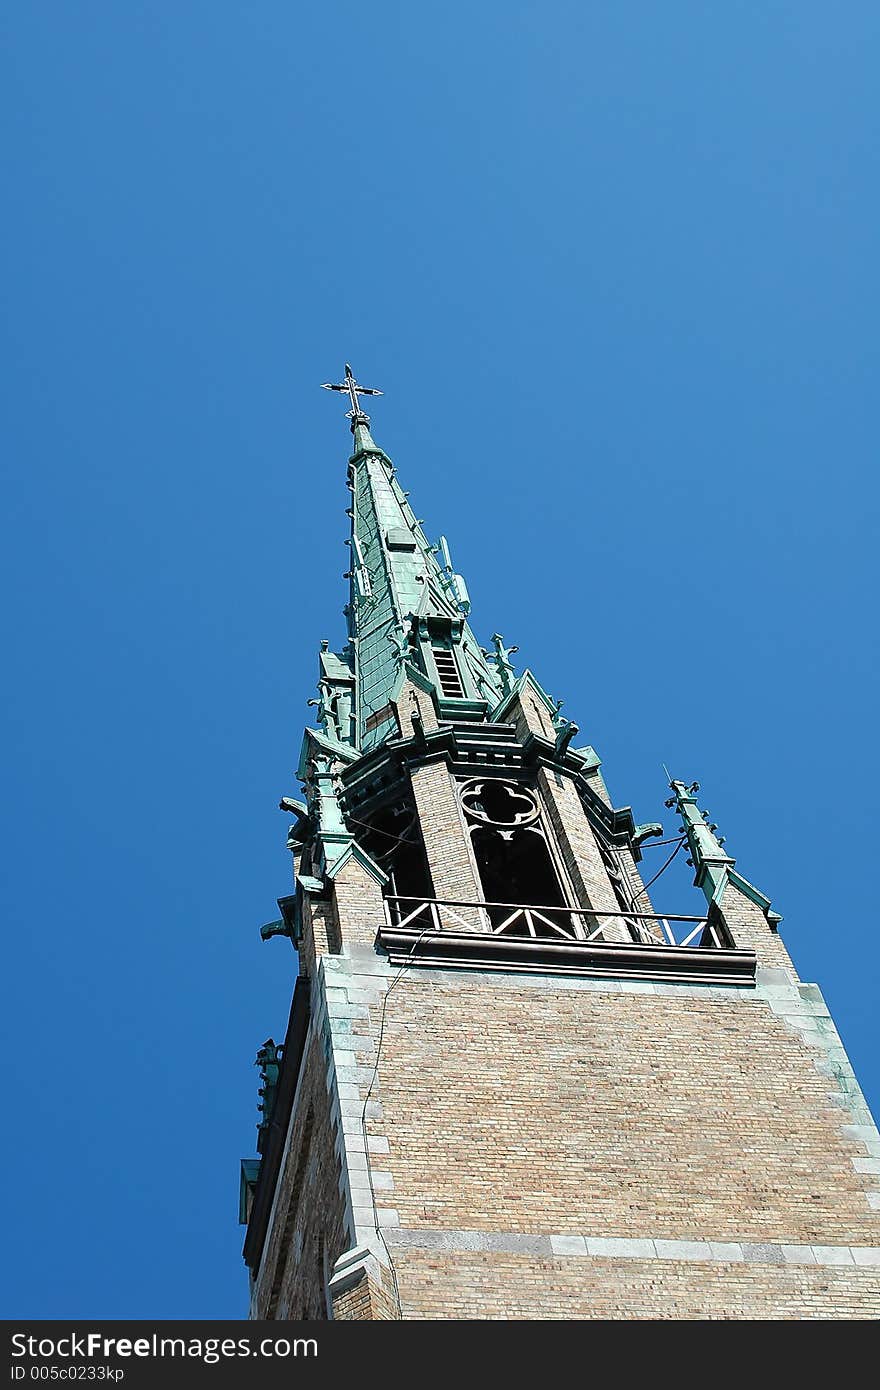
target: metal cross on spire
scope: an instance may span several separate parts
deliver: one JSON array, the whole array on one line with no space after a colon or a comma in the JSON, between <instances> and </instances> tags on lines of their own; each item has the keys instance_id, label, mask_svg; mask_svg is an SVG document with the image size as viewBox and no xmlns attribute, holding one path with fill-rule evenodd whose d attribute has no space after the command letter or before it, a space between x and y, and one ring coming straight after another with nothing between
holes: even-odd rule
<instances>
[{"instance_id":1,"label":"metal cross on spire","mask_svg":"<svg viewBox=\"0 0 880 1390\"><path fill-rule=\"evenodd\" d=\"M357 424L364 424L369 425L370 417L360 408L359 399L360 395L379 396L384 393L379 389L362 386L358 384L354 376L350 365L345 363L345 381L339 384L327 383L322 384L323 388L339 392L347 392L350 398L352 409L345 414L352 422L352 432Z\"/></svg>"}]
</instances>

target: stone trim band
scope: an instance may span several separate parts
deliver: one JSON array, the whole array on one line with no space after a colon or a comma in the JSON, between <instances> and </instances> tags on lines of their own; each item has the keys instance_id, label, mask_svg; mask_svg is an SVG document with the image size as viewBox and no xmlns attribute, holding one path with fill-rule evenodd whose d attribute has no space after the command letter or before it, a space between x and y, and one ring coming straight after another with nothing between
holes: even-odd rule
<instances>
[{"instance_id":1,"label":"stone trim band","mask_svg":"<svg viewBox=\"0 0 880 1390\"><path fill-rule=\"evenodd\" d=\"M385 1241L392 1249L407 1248L430 1251L511 1253L551 1257L593 1257L711 1262L840 1266L880 1266L880 1247L844 1246L717 1241L611 1238L568 1234L546 1235L524 1233L394 1228L384 1230Z\"/></svg>"}]
</instances>

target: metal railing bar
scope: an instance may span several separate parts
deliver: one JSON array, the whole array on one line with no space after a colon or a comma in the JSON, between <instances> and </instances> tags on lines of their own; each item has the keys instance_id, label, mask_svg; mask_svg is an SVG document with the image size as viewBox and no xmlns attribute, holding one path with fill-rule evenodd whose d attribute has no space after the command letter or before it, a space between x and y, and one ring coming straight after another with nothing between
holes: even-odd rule
<instances>
[{"instance_id":1,"label":"metal railing bar","mask_svg":"<svg viewBox=\"0 0 880 1390\"><path fill-rule=\"evenodd\" d=\"M629 918L650 921L668 921L700 923L705 924L708 918L689 914L667 914L634 912L630 910L616 910L580 907L567 905L552 905L540 904L527 906L544 911L573 913L580 916L596 916L599 912L604 917ZM443 906L524 909L526 905L507 902L442 899L404 895L388 895L388 901L401 903L414 902L425 904L436 903Z\"/></svg>"},{"instance_id":2,"label":"metal railing bar","mask_svg":"<svg viewBox=\"0 0 880 1390\"><path fill-rule=\"evenodd\" d=\"M522 918L529 937L538 938L537 922L562 938L587 943L602 939L604 930L619 919L625 922L638 944L686 948L695 942L721 950L726 948L715 923L710 923L708 918L689 915L643 913L564 907L423 898L406 895L387 895L383 909L388 927L404 928L427 915L435 932L450 931L449 919L470 932L477 931L500 936ZM473 921L466 920L455 908L478 910L482 925L475 928ZM492 909L507 912L500 924L493 926L487 912ZM692 928L677 940L672 923ZM400 915L409 904L415 904L404 915ZM609 945L626 944L610 940Z\"/></svg>"},{"instance_id":3,"label":"metal railing bar","mask_svg":"<svg viewBox=\"0 0 880 1390\"><path fill-rule=\"evenodd\" d=\"M698 926L678 943L682 948L688 946L697 936L702 935L703 928Z\"/></svg>"},{"instance_id":4,"label":"metal railing bar","mask_svg":"<svg viewBox=\"0 0 880 1390\"><path fill-rule=\"evenodd\" d=\"M567 939L572 939L568 932L564 928L560 927L558 923L545 916L540 910L533 909L534 916L538 918L538 920L543 922L554 931Z\"/></svg>"},{"instance_id":5,"label":"metal railing bar","mask_svg":"<svg viewBox=\"0 0 880 1390\"><path fill-rule=\"evenodd\" d=\"M525 908L519 908L512 913L498 926L492 929L494 934L500 934L514 921L523 914Z\"/></svg>"},{"instance_id":6,"label":"metal railing bar","mask_svg":"<svg viewBox=\"0 0 880 1390\"><path fill-rule=\"evenodd\" d=\"M451 906L448 904L441 904L445 907L447 916L454 919L467 929L474 930L473 922L469 922L453 910ZM474 907L481 906L478 904L473 904Z\"/></svg>"},{"instance_id":7,"label":"metal railing bar","mask_svg":"<svg viewBox=\"0 0 880 1390\"><path fill-rule=\"evenodd\" d=\"M416 907L405 917L393 924L398 927L402 927L406 925L411 921L422 913L424 909L430 906L427 901L420 901ZM396 900L390 899L385 900L389 902Z\"/></svg>"}]
</instances>

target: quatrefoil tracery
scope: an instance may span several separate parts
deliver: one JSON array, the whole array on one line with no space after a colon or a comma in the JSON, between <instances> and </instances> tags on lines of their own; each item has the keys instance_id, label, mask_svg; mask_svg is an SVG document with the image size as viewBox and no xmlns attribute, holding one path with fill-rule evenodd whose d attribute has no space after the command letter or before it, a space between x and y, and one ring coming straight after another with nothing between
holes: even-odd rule
<instances>
[{"instance_id":1,"label":"quatrefoil tracery","mask_svg":"<svg viewBox=\"0 0 880 1390\"><path fill-rule=\"evenodd\" d=\"M510 839L515 830L531 826L538 821L540 812L537 801L532 792L524 786L499 779L485 780L472 780L463 785L460 792L461 803L468 817L498 831L504 839Z\"/></svg>"}]
</instances>

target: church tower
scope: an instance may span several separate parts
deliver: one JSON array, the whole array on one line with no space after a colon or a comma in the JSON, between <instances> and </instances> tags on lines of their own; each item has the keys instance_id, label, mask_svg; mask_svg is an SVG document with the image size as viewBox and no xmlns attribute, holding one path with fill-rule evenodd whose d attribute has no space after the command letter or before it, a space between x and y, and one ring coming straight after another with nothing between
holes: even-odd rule
<instances>
[{"instance_id":1,"label":"church tower","mask_svg":"<svg viewBox=\"0 0 880 1390\"><path fill-rule=\"evenodd\" d=\"M242 1163L241 1208L254 1319L537 1318L854 1318L880 1315L880 1140L818 987L798 980L769 900L745 876L700 808L698 784L672 779L667 803L674 825L640 824L608 796L597 754L497 633L482 647L471 626L469 595L444 539L432 545L361 407L362 389L346 366L352 435L348 633L340 652L320 645L316 728L306 728L298 771L305 799L285 798L295 885L262 935L289 937L299 962L284 1045L263 1045L259 1158ZM653 836L685 841L705 910L681 916L657 915L641 877L642 846Z\"/></svg>"}]
</instances>

